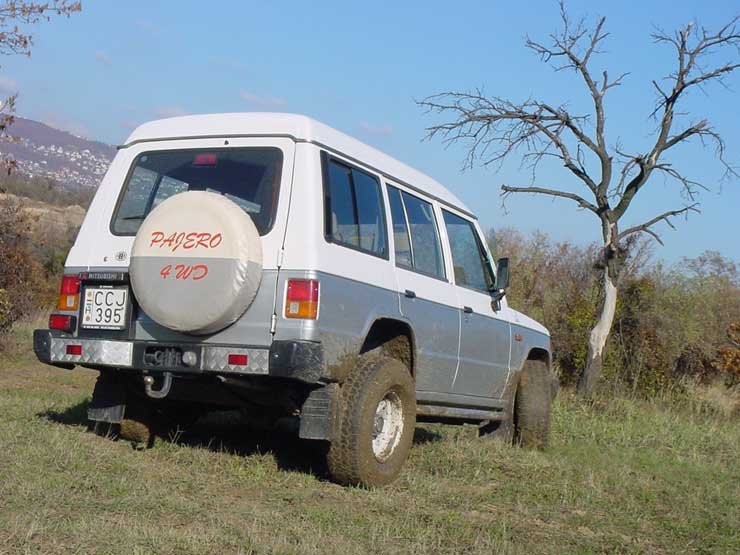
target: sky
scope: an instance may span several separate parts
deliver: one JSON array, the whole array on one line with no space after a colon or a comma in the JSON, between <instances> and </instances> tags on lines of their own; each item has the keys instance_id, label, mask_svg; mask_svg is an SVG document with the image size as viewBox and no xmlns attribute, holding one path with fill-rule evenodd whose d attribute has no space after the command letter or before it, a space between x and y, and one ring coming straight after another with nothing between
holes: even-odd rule
<instances>
[{"instance_id":1,"label":"sky","mask_svg":"<svg viewBox=\"0 0 740 555\"><path fill-rule=\"evenodd\" d=\"M582 244L600 240L600 226L594 214L578 210L572 201L527 195L511 196L502 204L500 185L531 185L531 175L515 156L501 167L476 167L463 171L465 145L445 146L439 139L424 140L426 128L443 120L422 110L415 102L437 92L482 89L488 94L520 101L532 96L556 104L566 103L573 112L587 112L590 107L584 86L573 72L557 72L524 47L525 36L544 41L560 24L555 0L443 2L433 1L316 2L190 1L170 2L97 0L83 2L83 12L34 27L35 38L32 57L6 57L0 60L0 93L20 92L17 113L89 138L120 145L139 123L183 114L243 111L283 111L309 115L359 139L436 178L477 213L484 228L514 227L527 234L542 230L556 240ZM669 31L692 20L713 29L740 13L737 1L629 0L618 2L571 0L566 4L573 17L591 21L605 15L608 36L603 53L593 60L596 74L607 68L611 76L630 71L623 85L609 92L606 102L608 143L637 153L648 150L655 124L650 118L655 98L651 83L672 71L675 59L667 48L654 45L649 35L658 27ZM677 149L670 161L680 170L711 189L700 194L701 213L674 220L676 231L661 223L657 228L666 246L656 245L654 257L673 263L712 248L740 263L740 181L722 182L723 171L710 149L696 143ZM686 98L684 124L708 118L727 143L726 159L740 167L740 71L722 86L713 85ZM677 185L658 177L642 190L622 223L622 229L686 204ZM557 165L542 166L535 183L539 186L584 191ZM727 53L720 62L740 59L740 53Z\"/></svg>"}]
</instances>

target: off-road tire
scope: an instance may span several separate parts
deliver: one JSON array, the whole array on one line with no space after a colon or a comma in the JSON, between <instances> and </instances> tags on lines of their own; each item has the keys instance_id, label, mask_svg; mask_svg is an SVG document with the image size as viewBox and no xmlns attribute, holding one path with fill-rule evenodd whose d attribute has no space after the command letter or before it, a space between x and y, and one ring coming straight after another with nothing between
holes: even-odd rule
<instances>
[{"instance_id":1,"label":"off-road tire","mask_svg":"<svg viewBox=\"0 0 740 555\"><path fill-rule=\"evenodd\" d=\"M127 440L137 443L142 444L147 448L153 447L156 435L154 429L154 411L144 402L135 401L127 403L123 419L120 424L120 437Z\"/></svg>"},{"instance_id":2,"label":"off-road tire","mask_svg":"<svg viewBox=\"0 0 740 555\"><path fill-rule=\"evenodd\" d=\"M514 444L526 448L545 449L549 443L552 396L552 379L548 367L544 362L535 360L527 360L520 375L515 395L514 412L513 440Z\"/></svg>"},{"instance_id":3,"label":"off-road tire","mask_svg":"<svg viewBox=\"0 0 740 555\"><path fill-rule=\"evenodd\" d=\"M407 457L412 444L416 419L416 405L414 381L407 367L396 359L380 356L362 357L341 387L335 436L330 444L327 455L327 466L332 479L340 484L370 487L386 485L397 478ZM400 438L393 449L383 462L375 456L373 449L373 436L375 414L379 403L392 391L401 401L403 423Z\"/></svg>"}]
</instances>

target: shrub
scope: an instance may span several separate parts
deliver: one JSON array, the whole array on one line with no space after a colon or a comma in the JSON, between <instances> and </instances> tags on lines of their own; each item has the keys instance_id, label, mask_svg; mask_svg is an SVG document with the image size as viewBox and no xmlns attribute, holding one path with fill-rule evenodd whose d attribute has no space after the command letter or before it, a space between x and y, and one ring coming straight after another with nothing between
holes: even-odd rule
<instances>
[{"instance_id":1,"label":"shrub","mask_svg":"<svg viewBox=\"0 0 740 555\"><path fill-rule=\"evenodd\" d=\"M0 289L0 335L8 330L9 330L13 322L12 317L12 308L9 295L5 289Z\"/></svg>"},{"instance_id":2,"label":"shrub","mask_svg":"<svg viewBox=\"0 0 740 555\"><path fill-rule=\"evenodd\" d=\"M712 251L667 268L661 263L648 264L650 249L646 243L639 241L626 245L624 269L620 280L618 301L614 324L605 352L602 385L651 396L687 379L704 384L722 371L728 384L740 383L740 323L736 323L728 347L725 332L740 313L740 274L733 262ZM514 230L504 229L488 236L495 254L511 258L511 285L507 297L511 306L541 321L551 331L557 372L563 385L572 384L585 364L589 332L596 320L599 303L598 273L594 269L595 245L583 247L566 242L554 242L540 232L528 237Z\"/></svg>"},{"instance_id":3,"label":"shrub","mask_svg":"<svg viewBox=\"0 0 740 555\"><path fill-rule=\"evenodd\" d=\"M740 321L731 323L727 328L727 337L731 345L722 346L718 351L716 357L713 362L713 366L724 375L725 384L729 387L733 387L740 384Z\"/></svg>"},{"instance_id":4,"label":"shrub","mask_svg":"<svg viewBox=\"0 0 740 555\"><path fill-rule=\"evenodd\" d=\"M31 233L31 223L20 202L7 200L0 205L0 277L0 288L3 292L0 308L0 332L7 331L16 320L28 315L48 301L48 278L34 252Z\"/></svg>"}]
</instances>

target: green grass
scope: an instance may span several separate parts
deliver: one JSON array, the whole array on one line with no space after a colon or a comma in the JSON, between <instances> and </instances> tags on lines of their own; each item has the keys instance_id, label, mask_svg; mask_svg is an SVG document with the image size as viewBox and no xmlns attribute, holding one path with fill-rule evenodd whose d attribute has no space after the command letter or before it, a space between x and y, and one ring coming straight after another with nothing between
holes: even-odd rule
<instances>
[{"instance_id":1,"label":"green grass","mask_svg":"<svg viewBox=\"0 0 740 555\"><path fill-rule=\"evenodd\" d=\"M477 440L475 428L420 425L415 446L401 478L390 487L374 491L336 486L312 470L320 466L308 445L289 439L248 433L235 418L206 418L191 435L174 442L161 440L150 450L136 450L126 441L113 442L85 431L85 411L96 373L81 369L69 372L38 365L22 345L0 359L0 553L567 553L635 552L654 553L740 553L740 419L707 415L631 400L607 400L585 405L562 392L555 405L552 447L546 452L525 451L495 442Z\"/></svg>"}]
</instances>

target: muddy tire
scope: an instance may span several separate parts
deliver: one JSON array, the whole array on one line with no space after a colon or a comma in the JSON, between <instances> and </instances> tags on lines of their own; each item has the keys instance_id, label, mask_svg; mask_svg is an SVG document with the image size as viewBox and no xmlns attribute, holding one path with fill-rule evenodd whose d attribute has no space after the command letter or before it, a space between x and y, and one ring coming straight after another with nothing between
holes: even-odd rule
<instances>
[{"instance_id":1,"label":"muddy tire","mask_svg":"<svg viewBox=\"0 0 740 555\"><path fill-rule=\"evenodd\" d=\"M147 448L153 447L155 439L154 424L154 413L149 407L142 403L127 404L124 418L120 424L120 438L125 439L140 444Z\"/></svg>"},{"instance_id":2,"label":"muddy tire","mask_svg":"<svg viewBox=\"0 0 740 555\"><path fill-rule=\"evenodd\" d=\"M545 449L549 443L552 396L552 379L547 366L544 362L535 360L528 360L525 365L520 377L516 392L514 408L514 428L513 438L514 444L526 448Z\"/></svg>"},{"instance_id":3,"label":"muddy tire","mask_svg":"<svg viewBox=\"0 0 740 555\"><path fill-rule=\"evenodd\" d=\"M387 357L378 356L365 359L353 370L341 388L336 434L328 449L327 464L330 475L336 482L347 485L359 485L367 487L383 486L395 480L399 474L411 448L414 432L416 417L415 385L407 367L397 360Z\"/></svg>"}]
</instances>

